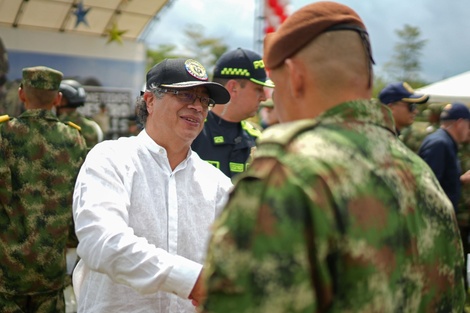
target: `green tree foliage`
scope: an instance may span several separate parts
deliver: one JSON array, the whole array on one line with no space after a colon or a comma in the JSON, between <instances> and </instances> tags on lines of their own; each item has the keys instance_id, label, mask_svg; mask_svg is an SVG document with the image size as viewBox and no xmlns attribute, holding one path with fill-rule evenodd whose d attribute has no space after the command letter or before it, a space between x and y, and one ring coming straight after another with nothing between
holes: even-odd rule
<instances>
[{"instance_id":1,"label":"green tree foliage","mask_svg":"<svg viewBox=\"0 0 470 313\"><path fill-rule=\"evenodd\" d=\"M388 84L384 77L378 74L374 74L374 79L372 95L373 98L378 98L378 95L383 88Z\"/></svg>"},{"instance_id":2,"label":"green tree foliage","mask_svg":"<svg viewBox=\"0 0 470 313\"><path fill-rule=\"evenodd\" d=\"M167 58L183 57L188 58L192 58L198 61L205 66L209 73L216 61L221 55L227 51L228 47L221 38L211 37L206 37L204 27L199 24L190 24L185 27L184 32L185 38L183 47L179 47L174 44L164 44L160 45L155 49L147 49L147 71L155 64Z\"/></svg>"},{"instance_id":3,"label":"green tree foliage","mask_svg":"<svg viewBox=\"0 0 470 313\"><path fill-rule=\"evenodd\" d=\"M227 51L228 47L221 38L213 37L205 37L205 30L203 26L199 24L191 24L186 26L184 32L186 39L186 48L192 53L192 57L200 62L208 69L212 68L217 60L221 55Z\"/></svg>"},{"instance_id":4,"label":"green tree foliage","mask_svg":"<svg viewBox=\"0 0 470 313\"><path fill-rule=\"evenodd\" d=\"M421 39L421 32L419 28L405 24L402 29L395 30L395 32L399 38L399 42L395 44L394 50L394 54L391 61L387 62L384 66L384 70L395 80L408 82L416 88L426 84L420 77L420 73L421 67L420 58L422 54L422 51L427 41L426 39Z\"/></svg>"},{"instance_id":5,"label":"green tree foliage","mask_svg":"<svg viewBox=\"0 0 470 313\"><path fill-rule=\"evenodd\" d=\"M172 44L161 44L163 45L159 45L156 49L148 49L147 52L147 63L146 65L147 71L156 64L163 60L167 58L173 58L184 57L183 55L176 53L176 45Z\"/></svg>"}]
</instances>

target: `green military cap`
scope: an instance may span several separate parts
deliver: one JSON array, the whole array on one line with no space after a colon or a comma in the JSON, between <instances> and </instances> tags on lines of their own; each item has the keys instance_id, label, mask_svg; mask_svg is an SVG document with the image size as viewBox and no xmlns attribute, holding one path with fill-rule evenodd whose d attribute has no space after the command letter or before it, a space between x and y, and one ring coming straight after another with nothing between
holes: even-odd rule
<instances>
[{"instance_id":1,"label":"green military cap","mask_svg":"<svg viewBox=\"0 0 470 313\"><path fill-rule=\"evenodd\" d=\"M29 86L33 88L45 90L59 90L60 84L64 75L61 72L51 68L43 66L37 66L35 67L24 68L22 72L23 76L22 82L23 86Z\"/></svg>"}]
</instances>

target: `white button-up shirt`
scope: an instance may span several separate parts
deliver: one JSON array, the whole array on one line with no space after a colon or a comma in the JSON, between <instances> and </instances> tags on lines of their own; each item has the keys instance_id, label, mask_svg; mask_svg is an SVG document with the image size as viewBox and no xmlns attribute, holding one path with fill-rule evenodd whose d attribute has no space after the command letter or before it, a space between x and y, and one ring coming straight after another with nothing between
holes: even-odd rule
<instances>
[{"instance_id":1,"label":"white button-up shirt","mask_svg":"<svg viewBox=\"0 0 470 313\"><path fill-rule=\"evenodd\" d=\"M200 272L205 255L210 226L226 202L232 183L220 170L200 159L196 153L189 151L187 158L172 171L164 148L155 143L144 130L138 136L103 142L95 146L89 153L77 178L74 194L73 211L76 231L79 241L77 251L81 259L74 272L74 286L78 299L78 311L87 313L100 312L194 312L194 308L188 298Z\"/></svg>"}]
</instances>

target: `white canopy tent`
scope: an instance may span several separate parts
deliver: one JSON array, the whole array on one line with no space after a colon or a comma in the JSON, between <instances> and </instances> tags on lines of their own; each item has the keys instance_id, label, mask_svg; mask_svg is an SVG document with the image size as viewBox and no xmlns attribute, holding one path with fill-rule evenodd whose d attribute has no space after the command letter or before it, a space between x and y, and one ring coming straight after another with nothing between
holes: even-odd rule
<instances>
[{"instance_id":1,"label":"white canopy tent","mask_svg":"<svg viewBox=\"0 0 470 313\"><path fill-rule=\"evenodd\" d=\"M431 95L430 96L429 102L461 102L470 105L470 71L465 72L420 88L415 91L419 93Z\"/></svg>"}]
</instances>

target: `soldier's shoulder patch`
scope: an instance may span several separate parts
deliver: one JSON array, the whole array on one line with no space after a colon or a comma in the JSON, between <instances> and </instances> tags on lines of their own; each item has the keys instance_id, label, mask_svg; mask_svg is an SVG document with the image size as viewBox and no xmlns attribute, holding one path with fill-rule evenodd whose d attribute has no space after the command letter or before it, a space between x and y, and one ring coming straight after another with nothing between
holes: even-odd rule
<instances>
[{"instance_id":1,"label":"soldier's shoulder patch","mask_svg":"<svg viewBox=\"0 0 470 313\"><path fill-rule=\"evenodd\" d=\"M0 123L2 123L11 120L9 119L13 119L8 115L0 115Z\"/></svg>"},{"instance_id":2,"label":"soldier's shoulder patch","mask_svg":"<svg viewBox=\"0 0 470 313\"><path fill-rule=\"evenodd\" d=\"M274 143L284 146L290 143L296 136L305 131L313 128L318 125L318 121L314 119L307 120L303 120L286 123L277 124L270 127L266 129L261 137L258 142L258 144Z\"/></svg>"},{"instance_id":3,"label":"soldier's shoulder patch","mask_svg":"<svg viewBox=\"0 0 470 313\"><path fill-rule=\"evenodd\" d=\"M64 123L76 129L81 132L81 127L78 125L70 121Z\"/></svg>"}]
</instances>

